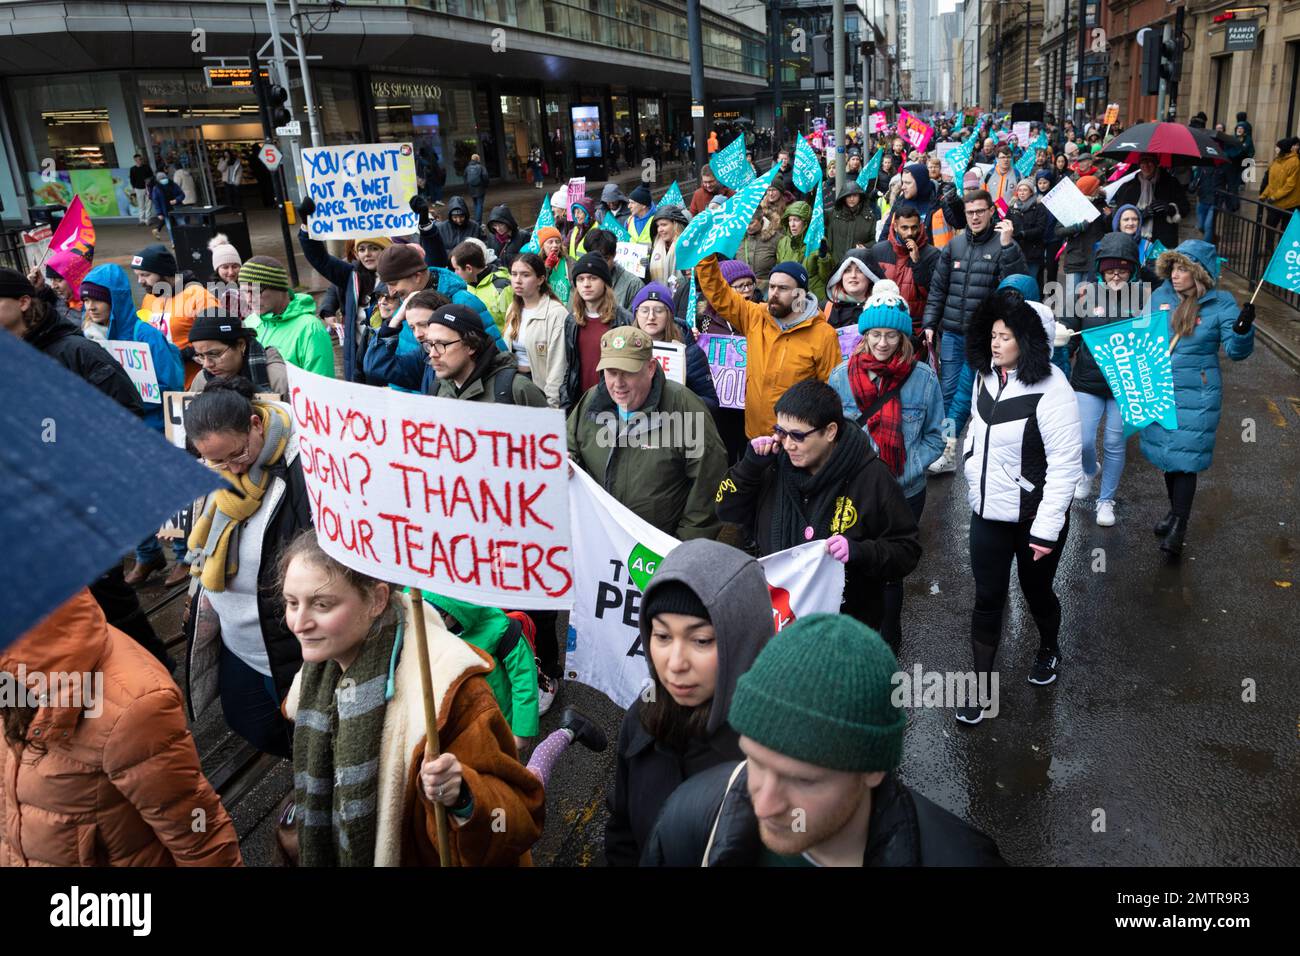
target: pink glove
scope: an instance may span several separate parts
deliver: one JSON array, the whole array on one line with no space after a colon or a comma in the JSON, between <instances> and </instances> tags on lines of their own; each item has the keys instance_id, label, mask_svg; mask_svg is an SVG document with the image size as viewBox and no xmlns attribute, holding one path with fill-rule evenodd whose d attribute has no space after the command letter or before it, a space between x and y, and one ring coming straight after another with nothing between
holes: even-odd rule
<instances>
[{"instance_id":1,"label":"pink glove","mask_svg":"<svg viewBox=\"0 0 1300 956\"><path fill-rule=\"evenodd\" d=\"M760 436L751 441L751 448L759 455L764 455L771 454L774 446L778 444L775 436Z\"/></svg>"},{"instance_id":2,"label":"pink glove","mask_svg":"<svg viewBox=\"0 0 1300 956\"><path fill-rule=\"evenodd\" d=\"M841 534L837 534L826 540L826 550L833 558L841 563L847 563L849 556L849 541Z\"/></svg>"},{"instance_id":3,"label":"pink glove","mask_svg":"<svg viewBox=\"0 0 1300 956\"><path fill-rule=\"evenodd\" d=\"M1033 561L1037 561L1045 557L1051 553L1052 549L1031 543L1029 546L1034 553Z\"/></svg>"}]
</instances>

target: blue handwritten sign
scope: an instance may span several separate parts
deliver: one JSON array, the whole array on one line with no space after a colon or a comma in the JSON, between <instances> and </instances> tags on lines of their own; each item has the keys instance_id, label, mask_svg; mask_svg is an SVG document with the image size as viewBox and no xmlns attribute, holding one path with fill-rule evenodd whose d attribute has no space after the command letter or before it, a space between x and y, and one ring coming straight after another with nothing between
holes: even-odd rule
<instances>
[{"instance_id":1,"label":"blue handwritten sign","mask_svg":"<svg viewBox=\"0 0 1300 956\"><path fill-rule=\"evenodd\" d=\"M406 235L418 231L418 217L408 206L417 189L414 157L410 143L396 144L366 144L302 149L303 170L307 195L315 202L315 210L308 220L309 234L316 239L339 239Z\"/></svg>"}]
</instances>

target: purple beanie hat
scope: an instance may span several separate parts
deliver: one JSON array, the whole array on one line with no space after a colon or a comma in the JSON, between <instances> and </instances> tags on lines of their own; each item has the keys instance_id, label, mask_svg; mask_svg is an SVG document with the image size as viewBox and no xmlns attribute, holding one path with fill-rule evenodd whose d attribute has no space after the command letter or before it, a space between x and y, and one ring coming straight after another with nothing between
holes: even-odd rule
<instances>
[{"instance_id":1,"label":"purple beanie hat","mask_svg":"<svg viewBox=\"0 0 1300 956\"><path fill-rule=\"evenodd\" d=\"M729 284L746 277L756 281L756 277L751 267L742 260L731 259L720 262L720 270L725 281Z\"/></svg>"},{"instance_id":2,"label":"purple beanie hat","mask_svg":"<svg viewBox=\"0 0 1300 956\"><path fill-rule=\"evenodd\" d=\"M632 300L630 310L634 316L639 305L647 301L655 301L663 303L668 309L671 314L674 310L672 293L664 284L653 282L643 287Z\"/></svg>"}]
</instances>

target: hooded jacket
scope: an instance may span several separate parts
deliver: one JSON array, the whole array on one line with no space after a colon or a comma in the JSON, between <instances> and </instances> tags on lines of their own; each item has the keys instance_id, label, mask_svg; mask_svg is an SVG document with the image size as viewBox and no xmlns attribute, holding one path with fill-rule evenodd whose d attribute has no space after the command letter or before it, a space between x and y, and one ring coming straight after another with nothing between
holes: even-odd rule
<instances>
[{"instance_id":1,"label":"hooded jacket","mask_svg":"<svg viewBox=\"0 0 1300 956\"><path fill-rule=\"evenodd\" d=\"M819 500L836 497L827 525L812 528L812 540L825 539L841 533L850 543L841 611L878 630L883 616L883 588L885 581L900 580L914 569L921 555L917 524L899 484L862 430L846 421L830 454L859 456L860 463L835 487L824 487L818 491ZM760 555L768 555L793 545L774 536L774 518L780 497L787 493L778 459L785 454L759 455L748 445L741 460L732 467L718 489L716 500L717 517L726 522L753 528Z\"/></svg>"},{"instance_id":2,"label":"hooded jacket","mask_svg":"<svg viewBox=\"0 0 1300 956\"><path fill-rule=\"evenodd\" d=\"M903 171L910 174L917 185L917 195L910 199L904 198L900 192L894 204L895 207L905 203L914 207L921 215L921 222L928 230L934 210L942 206L934 182L929 179L927 167L922 162L905 166ZM885 221L885 230L892 230L893 206Z\"/></svg>"},{"instance_id":3,"label":"hooded jacket","mask_svg":"<svg viewBox=\"0 0 1300 956\"><path fill-rule=\"evenodd\" d=\"M402 322L396 330L385 322L378 330L364 356L364 373L368 384L394 387L407 391L421 391L425 394L435 394L436 376L428 364L426 353L406 323ZM499 329L486 305L475 295L469 292L465 281L447 268L429 267L432 281L428 286L456 303L470 307L479 314L485 329L500 351L508 351Z\"/></svg>"},{"instance_id":4,"label":"hooded jacket","mask_svg":"<svg viewBox=\"0 0 1300 956\"><path fill-rule=\"evenodd\" d=\"M567 211L567 222L562 226L564 242L563 247L565 254L570 261L575 261L587 252L585 238L590 229L598 227L595 218L595 202L588 197L584 196L576 202L569 204ZM576 223L573 211L575 206L584 209L587 219L581 224Z\"/></svg>"},{"instance_id":5,"label":"hooded jacket","mask_svg":"<svg viewBox=\"0 0 1300 956\"><path fill-rule=\"evenodd\" d=\"M917 261L913 262L907 247L899 238L892 222L884 239L872 245L870 263L874 265L873 271L882 278L888 278L898 285L903 299L907 302L912 321L914 334L920 330L935 266L942 252L929 243L929 235L922 220L920 236L916 240L920 250Z\"/></svg>"},{"instance_id":6,"label":"hooded jacket","mask_svg":"<svg viewBox=\"0 0 1300 956\"><path fill-rule=\"evenodd\" d=\"M745 429L749 438L770 434L775 420L774 404L791 385L808 377L826 381L842 357L837 334L820 314L815 297L808 295L801 318L785 329L773 318L766 304L751 301L735 293L723 276L715 254L702 260L695 270L699 291L720 317L747 338L745 410Z\"/></svg>"},{"instance_id":7,"label":"hooded jacket","mask_svg":"<svg viewBox=\"0 0 1300 956\"><path fill-rule=\"evenodd\" d=\"M1008 217L1013 225L1015 238L1021 247L1027 264L1032 270L1043 264L1045 259L1045 245L1053 230L1053 219L1035 191L1027 202L1022 202L1017 198L1009 203Z\"/></svg>"},{"instance_id":8,"label":"hooded jacket","mask_svg":"<svg viewBox=\"0 0 1300 956\"><path fill-rule=\"evenodd\" d=\"M1158 286L1161 280L1157 277L1153 267L1154 263L1150 262L1153 240L1142 237L1140 229L1136 238L1139 261L1139 271L1141 281L1150 283L1153 287ZM1125 204L1116 208L1111 218L1111 231L1119 232L1120 217L1127 210L1133 210L1141 218L1141 211L1135 205ZM1097 259L1106 258L1099 253Z\"/></svg>"},{"instance_id":9,"label":"hooded jacket","mask_svg":"<svg viewBox=\"0 0 1300 956\"><path fill-rule=\"evenodd\" d=\"M687 584L707 609L715 631L718 662L717 680L703 737L694 738L682 753L653 738L642 723L642 700L639 696L626 713L618 734L616 772L606 801L610 814L605 830L605 859L610 866L636 866L659 812L674 790L685 780L720 763L730 765L742 757L736 733L726 722L737 679L747 671L774 631L774 620L766 580L758 561L738 550L714 541L699 540L682 543L661 560L640 604L670 581ZM640 645L653 679L653 664L647 651L653 621L643 616L639 622Z\"/></svg>"},{"instance_id":10,"label":"hooded jacket","mask_svg":"<svg viewBox=\"0 0 1300 956\"><path fill-rule=\"evenodd\" d=\"M363 365L364 345L370 337L362 338L358 326L367 319L373 304L373 291L378 281L366 275L367 271L359 260L352 263L330 255L324 242L310 236L304 227L298 234L300 246L309 265L336 288L342 290L343 334L343 377L345 381L365 383ZM370 295L363 295L363 276L369 280Z\"/></svg>"},{"instance_id":11,"label":"hooded jacket","mask_svg":"<svg viewBox=\"0 0 1300 956\"><path fill-rule=\"evenodd\" d=\"M599 202L595 208L596 223L600 223L608 213L621 222L627 219L631 214L628 197L621 190L617 183L607 182L602 190Z\"/></svg>"},{"instance_id":12,"label":"hooded jacket","mask_svg":"<svg viewBox=\"0 0 1300 956\"><path fill-rule=\"evenodd\" d=\"M855 181L850 180L836 198L833 209L826 221L826 231L830 254L825 267L841 262L851 249L868 247L876 237L876 217L864 191ZM846 199L854 195L860 196L860 200L856 210L849 210Z\"/></svg>"},{"instance_id":13,"label":"hooded jacket","mask_svg":"<svg viewBox=\"0 0 1300 956\"><path fill-rule=\"evenodd\" d=\"M1150 225L1150 238L1159 241L1171 250L1178 244L1178 221L1189 212L1189 207L1185 188L1165 169L1158 168L1152 188L1152 202L1168 203L1173 210L1167 214L1152 217L1146 214L1145 208L1139 205L1141 194L1141 173L1121 186L1110 199L1110 205L1117 207L1128 204L1138 206L1143 212L1143 234L1148 231L1146 227Z\"/></svg>"},{"instance_id":14,"label":"hooded jacket","mask_svg":"<svg viewBox=\"0 0 1300 956\"><path fill-rule=\"evenodd\" d=\"M448 633L438 613L426 604L422 607L429 646L429 663L440 749L457 757L474 811L463 823L447 821L448 849L454 867L531 866L530 848L541 835L545 814L542 783L519 762L512 735L485 678L494 665L488 655ZM420 783L426 728L418 654L410 637L415 631L409 595L400 595L405 637L393 675L393 694L386 704L377 755L376 834L374 866L439 866L436 814ZM290 721L298 716L300 679L296 677L282 707Z\"/></svg>"},{"instance_id":15,"label":"hooded jacket","mask_svg":"<svg viewBox=\"0 0 1300 956\"><path fill-rule=\"evenodd\" d=\"M44 320L24 333L23 340L138 416L144 419L145 409L137 390L126 372L101 345L87 339L72 321L60 318L52 309L47 309Z\"/></svg>"},{"instance_id":16,"label":"hooded jacket","mask_svg":"<svg viewBox=\"0 0 1300 956\"><path fill-rule=\"evenodd\" d=\"M1004 278L1013 273L1028 273L1028 267L1019 244L1014 240L1007 246L1002 246L999 234L990 223L981 234L976 235L967 227L942 250L932 277L923 320L924 327L938 332L942 322L942 330L965 335L971 318Z\"/></svg>"},{"instance_id":17,"label":"hooded jacket","mask_svg":"<svg viewBox=\"0 0 1300 956\"><path fill-rule=\"evenodd\" d=\"M787 205L783 215L783 227L781 236L777 243L776 254L777 262L794 261L807 266L805 261L814 250L806 250L805 244L808 228L812 213L810 204L806 202L795 202ZM804 223L803 231L797 237L790 235L788 221L791 216L800 218Z\"/></svg>"},{"instance_id":18,"label":"hooded jacket","mask_svg":"<svg viewBox=\"0 0 1300 956\"><path fill-rule=\"evenodd\" d=\"M488 249L495 253L503 266L508 270L514 259L531 240L531 231L520 229L507 203L503 203L491 208L486 224L487 242ZM509 230L507 240L502 243L493 227L493 223L500 223L507 226Z\"/></svg>"},{"instance_id":19,"label":"hooded jacket","mask_svg":"<svg viewBox=\"0 0 1300 956\"><path fill-rule=\"evenodd\" d=\"M161 392L184 390L184 369L179 350L157 328L137 318L128 276L120 266L109 264L95 267L86 276L85 280L108 288L112 297L110 321L107 330L107 339L114 341L133 341L148 345L159 388L158 402L142 402L144 409L143 421L161 433L164 428L163 407L161 401Z\"/></svg>"},{"instance_id":20,"label":"hooded jacket","mask_svg":"<svg viewBox=\"0 0 1300 956\"><path fill-rule=\"evenodd\" d=\"M761 867L764 853L758 823L748 791L748 768L725 764L697 775L679 787L665 806L640 863L652 867ZM901 783L892 772L873 790L867 842L862 863L864 867L959 866L1005 866L993 839Z\"/></svg>"},{"instance_id":21,"label":"hooded jacket","mask_svg":"<svg viewBox=\"0 0 1300 956\"><path fill-rule=\"evenodd\" d=\"M487 237L483 227L473 220L470 208L464 197L457 195L448 200L445 219L436 224L437 231L448 254L460 243L470 238L486 241ZM464 224L458 227L452 222L451 215L458 210L465 214Z\"/></svg>"},{"instance_id":22,"label":"hooded jacket","mask_svg":"<svg viewBox=\"0 0 1300 956\"><path fill-rule=\"evenodd\" d=\"M721 529L712 502L726 465L726 451L706 405L685 386L666 379L661 368L656 368L646 402L625 422L602 380L588 390L569 415L567 428L568 446L571 456L610 494L627 508L663 532L681 540L704 537L716 538ZM681 426L686 421L694 423L693 434Z\"/></svg>"},{"instance_id":23,"label":"hooded jacket","mask_svg":"<svg viewBox=\"0 0 1300 956\"><path fill-rule=\"evenodd\" d=\"M275 348L287 363L329 378L334 378L334 363L333 340L316 313L316 302L309 293L298 293L293 295L285 309L280 314L264 313L259 316L249 316L244 321L245 326L255 331L258 341L266 348Z\"/></svg>"},{"instance_id":24,"label":"hooded jacket","mask_svg":"<svg viewBox=\"0 0 1300 956\"><path fill-rule=\"evenodd\" d=\"M204 285L195 281L191 274L185 273L181 276L180 287L176 294L166 298L149 293L143 297L140 310L150 313L149 323L160 330L183 353L189 346L189 331L197 315L205 310L219 308L220 303ZM185 375L185 384L187 388L200 370L198 364L187 359L184 363ZM251 326L247 317L244 324Z\"/></svg>"},{"instance_id":25,"label":"hooded jacket","mask_svg":"<svg viewBox=\"0 0 1300 956\"><path fill-rule=\"evenodd\" d=\"M1154 423L1140 432L1142 453L1161 471L1200 472L1210 467L1222 402L1222 378L1219 360L1220 346L1233 361L1245 360L1253 352L1254 327L1242 336L1231 330L1240 310L1232 294L1217 289L1219 266L1216 247L1201 240L1186 240L1173 250L1162 254L1157 262L1157 274L1166 281L1153 293L1147 312L1151 314L1163 314L1168 321L1181 299L1168 280L1173 265L1181 260L1193 264L1210 290L1199 301L1199 320L1191 335L1180 338L1171 353L1175 403L1177 407L1177 430L1169 431ZM1172 342L1172 326L1167 339Z\"/></svg>"},{"instance_id":26,"label":"hooded jacket","mask_svg":"<svg viewBox=\"0 0 1300 956\"><path fill-rule=\"evenodd\" d=\"M531 646L522 634L522 625L499 608L473 604L426 591L424 600L446 616L450 615L459 626L456 636L482 651L492 659L495 666L484 676L514 736L525 738L536 736L539 727L537 666Z\"/></svg>"},{"instance_id":27,"label":"hooded jacket","mask_svg":"<svg viewBox=\"0 0 1300 956\"><path fill-rule=\"evenodd\" d=\"M193 737L187 728L180 691L164 667L135 641L109 623L89 591L84 588L0 654L0 668L13 675L22 664L28 673L94 675L89 691L96 699L83 695L77 706L59 706L56 697L40 706L21 744L0 740L0 866L124 867L241 866L242 861L235 827L201 769ZM196 811L207 823L195 830Z\"/></svg>"},{"instance_id":28,"label":"hooded jacket","mask_svg":"<svg viewBox=\"0 0 1300 956\"><path fill-rule=\"evenodd\" d=\"M1095 305L1089 314L1069 314L1061 321L1074 331L1093 329L1132 317L1137 302L1140 279L1137 258L1137 243L1133 237L1119 232L1109 232L1100 239L1096 255L1099 264L1103 259L1122 259L1133 266L1132 278L1122 297L1112 294L1099 274L1095 286ZM1069 382L1074 390L1109 399L1113 397L1109 384L1097 364L1090 349L1083 347L1082 336L1071 336L1069 349L1075 360ZM1068 309L1068 313L1077 313L1079 309Z\"/></svg>"},{"instance_id":29,"label":"hooded jacket","mask_svg":"<svg viewBox=\"0 0 1300 956\"><path fill-rule=\"evenodd\" d=\"M832 327L839 328L851 326L855 327L866 299L869 295L872 287L881 277L874 267L866 248L854 248L847 251L835 272L830 277L827 288L827 300L823 310L823 315ZM860 301L851 298L842 290L842 282L845 274L851 266L865 273L868 283Z\"/></svg>"},{"instance_id":30,"label":"hooded jacket","mask_svg":"<svg viewBox=\"0 0 1300 956\"><path fill-rule=\"evenodd\" d=\"M967 363L976 370L971 422L964 448L964 470L968 485L968 499L973 512L988 521L1032 522L1029 541L1049 548L1056 547L1082 471L1081 456L1082 443L1077 400L1064 374L1050 362L1055 323L1045 318L1015 291L1003 291L985 303L972 319L965 341ZM991 368L991 335L994 322L1002 319L1014 334L1020 353L1017 367L1005 372Z\"/></svg>"}]
</instances>

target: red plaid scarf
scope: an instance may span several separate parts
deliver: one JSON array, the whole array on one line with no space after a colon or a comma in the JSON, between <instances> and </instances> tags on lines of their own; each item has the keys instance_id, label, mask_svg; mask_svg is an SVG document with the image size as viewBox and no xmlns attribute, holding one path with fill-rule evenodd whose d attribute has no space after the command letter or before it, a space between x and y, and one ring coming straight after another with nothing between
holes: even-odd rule
<instances>
[{"instance_id":1,"label":"red plaid scarf","mask_svg":"<svg viewBox=\"0 0 1300 956\"><path fill-rule=\"evenodd\" d=\"M900 391L915 366L916 358L906 362L897 353L885 364L873 357L868 348L851 355L848 365L848 381L860 411L864 414L875 405L880 395L893 394L866 419L866 426L878 449L879 456L897 478L902 476L906 459L902 425L902 409ZM867 373L875 373L875 381Z\"/></svg>"}]
</instances>

